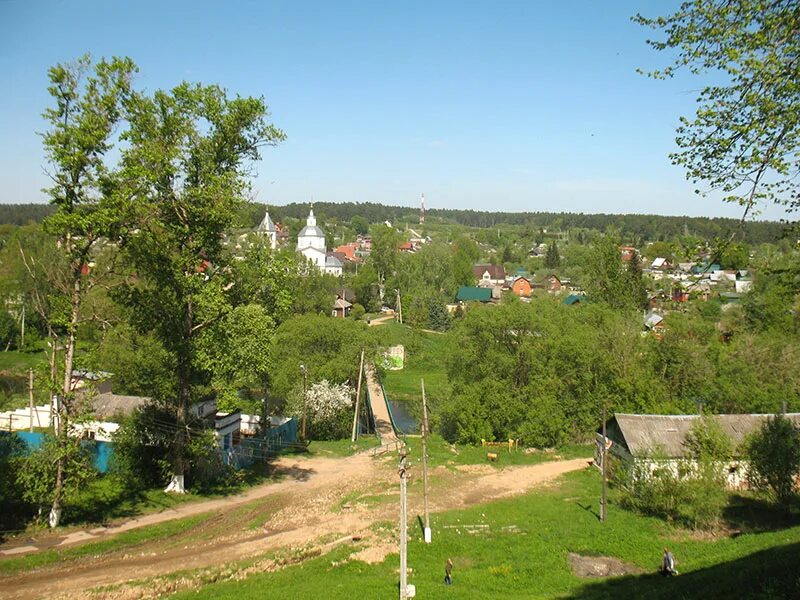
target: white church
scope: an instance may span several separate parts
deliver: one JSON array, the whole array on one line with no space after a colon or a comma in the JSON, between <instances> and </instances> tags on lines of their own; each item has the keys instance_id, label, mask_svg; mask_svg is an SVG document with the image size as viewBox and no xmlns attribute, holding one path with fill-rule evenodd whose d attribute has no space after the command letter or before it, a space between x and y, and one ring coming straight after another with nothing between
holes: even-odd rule
<instances>
[{"instance_id":1,"label":"white church","mask_svg":"<svg viewBox=\"0 0 800 600\"><path fill-rule=\"evenodd\" d=\"M298 233L297 247L297 251L324 273L336 276L341 276L343 267L342 262L331 253L327 252L325 240L325 234L321 228L317 226L315 217L312 208L308 214L306 226Z\"/></svg>"},{"instance_id":2,"label":"white church","mask_svg":"<svg viewBox=\"0 0 800 600\"><path fill-rule=\"evenodd\" d=\"M265 236L269 237L271 249L274 250L277 248L277 229L274 223L271 219L269 215L268 209L266 209L264 218L255 232L261 236Z\"/></svg>"}]
</instances>

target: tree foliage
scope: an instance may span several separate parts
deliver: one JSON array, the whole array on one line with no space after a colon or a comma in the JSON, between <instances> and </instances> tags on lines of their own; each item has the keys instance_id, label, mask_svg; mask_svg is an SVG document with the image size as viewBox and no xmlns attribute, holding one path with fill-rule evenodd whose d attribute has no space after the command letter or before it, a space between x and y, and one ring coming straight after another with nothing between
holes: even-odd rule
<instances>
[{"instance_id":1,"label":"tree foliage","mask_svg":"<svg viewBox=\"0 0 800 600\"><path fill-rule=\"evenodd\" d=\"M559 267L561 262L560 255L557 244L554 239L548 247L547 252L545 256L544 262L544 266L549 269L554 269Z\"/></svg>"},{"instance_id":2,"label":"tree foliage","mask_svg":"<svg viewBox=\"0 0 800 600\"><path fill-rule=\"evenodd\" d=\"M194 391L199 383L207 383L209 362L198 361L198 345L203 330L223 321L231 310L232 271L227 264L230 258L223 246L223 235L232 224L248 187L249 162L258 159L261 146L280 142L285 134L266 122L267 110L262 98L231 97L220 87L183 83L169 91L158 90L151 95L136 93L129 102L129 129L122 135L128 144L122 155L124 215L130 225L121 232L121 244L136 274L116 295L125 308L132 324L141 332L151 332L175 359L177 396L174 403L179 429L186 423L189 404L198 398ZM184 475L186 438L178 434L173 449L176 476Z\"/></svg>"},{"instance_id":3,"label":"tree foliage","mask_svg":"<svg viewBox=\"0 0 800 600\"><path fill-rule=\"evenodd\" d=\"M762 426L747 442L746 453L749 460L748 479L753 487L770 493L780 502L785 503L795 495L797 488L797 479L800 474L800 430L787 418L781 415L777 415L765 422Z\"/></svg>"},{"instance_id":4,"label":"tree foliage","mask_svg":"<svg viewBox=\"0 0 800 600\"><path fill-rule=\"evenodd\" d=\"M726 194L726 199L740 203L748 209L760 201L781 202L793 209L800 207L800 189L797 178L800 137L800 41L800 5L793 0L692 0L683 2L674 13L665 17L649 18L637 15L634 21L663 33L663 39L647 42L656 49L669 51L675 55L674 63L650 74L656 78L671 77L680 69L688 69L692 74L708 73L715 82L703 87L698 96L698 109L693 119L682 117L676 140L680 150L671 156L674 163L685 167L688 179L704 183Z\"/></svg>"},{"instance_id":5,"label":"tree foliage","mask_svg":"<svg viewBox=\"0 0 800 600\"><path fill-rule=\"evenodd\" d=\"M57 238L58 260L37 267L29 256L25 262L29 275L34 281L35 305L47 327L52 349L50 390L56 395L59 427L56 433L55 472L51 497L50 526L57 527L61 516L62 495L68 473L80 466L67 464L78 455L71 452L67 432L74 409L74 395L70 385L79 326L86 294L104 273L102 269L92 271L93 259L98 243L108 237L114 238L119 229L118 176L106 157L115 144L114 134L131 93L131 79L137 69L130 59L115 58L110 61L101 60L93 66L89 57L85 56L70 65L58 64L49 70L50 85L47 89L55 105L46 109L43 116L50 127L41 135L53 185L46 191L55 210L44 222L44 230ZM55 349L63 345L63 369L56 369Z\"/></svg>"},{"instance_id":6,"label":"tree foliage","mask_svg":"<svg viewBox=\"0 0 800 600\"><path fill-rule=\"evenodd\" d=\"M364 323L347 319L335 319L328 316L304 315L288 319L277 328L273 340L273 366L271 374L271 392L278 398L285 399L302 386L303 378L300 366L304 365L307 370L309 384L325 379L334 384L354 381L358 371L360 351L365 348L368 360L374 355L375 344Z\"/></svg>"},{"instance_id":7,"label":"tree foliage","mask_svg":"<svg viewBox=\"0 0 800 600\"><path fill-rule=\"evenodd\" d=\"M464 318L457 321L452 331L448 359L448 375L453 388L451 398L441 409L442 433L451 440L472 443L485 439L521 438L528 445L549 446L585 438L597 425L603 399L614 398L609 408L635 411L654 403L652 383L645 365L637 359L647 342L639 335L639 328L605 306L588 304L575 311L548 297L534 299L529 305L518 302L470 309Z\"/></svg>"},{"instance_id":8,"label":"tree foliage","mask_svg":"<svg viewBox=\"0 0 800 600\"><path fill-rule=\"evenodd\" d=\"M306 396L307 425L309 439L324 440L330 440L341 439L349 435L352 421L352 411L354 392L352 388L345 383L333 384L324 379L313 384L308 388ZM300 419L303 411L302 392L293 394L292 400L287 408L288 413Z\"/></svg>"},{"instance_id":9,"label":"tree foliage","mask_svg":"<svg viewBox=\"0 0 800 600\"><path fill-rule=\"evenodd\" d=\"M622 262L618 241L612 236L605 236L595 242L587 258L585 273L585 288L589 297L594 300L601 301L616 309L641 309L645 307L647 298L645 285L638 255L633 258L627 266Z\"/></svg>"}]
</instances>

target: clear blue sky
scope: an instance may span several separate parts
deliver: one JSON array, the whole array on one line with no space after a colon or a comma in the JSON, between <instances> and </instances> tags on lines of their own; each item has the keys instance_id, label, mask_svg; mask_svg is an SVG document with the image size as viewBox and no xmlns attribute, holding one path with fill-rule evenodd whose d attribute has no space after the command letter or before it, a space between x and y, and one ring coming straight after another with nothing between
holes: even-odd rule
<instances>
[{"instance_id":1,"label":"clear blue sky","mask_svg":"<svg viewBox=\"0 0 800 600\"><path fill-rule=\"evenodd\" d=\"M40 115L47 104L47 67L90 52L94 56L129 55L140 65L139 86L149 90L171 86L182 80L221 84L234 94L265 96L275 124L287 132L287 142L264 152L254 185L258 201L273 204L310 201L371 201L415 206L422 191L428 206L485 210L680 214L737 217L740 208L695 196L681 169L669 163L678 116L691 113L699 80L654 81L637 74L635 69L659 66L667 60L644 44L648 33L628 20L636 12L666 11L671 3L584 0L569 2L292 2L0 0L0 202L45 202L40 189L47 184L39 132L45 127ZM779 219L783 212L772 206L762 216Z\"/></svg>"}]
</instances>

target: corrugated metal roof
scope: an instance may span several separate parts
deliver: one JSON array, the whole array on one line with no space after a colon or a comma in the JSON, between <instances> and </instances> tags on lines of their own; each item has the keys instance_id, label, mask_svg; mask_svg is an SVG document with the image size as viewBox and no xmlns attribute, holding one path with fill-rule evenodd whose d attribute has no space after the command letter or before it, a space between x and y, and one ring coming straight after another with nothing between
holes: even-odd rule
<instances>
[{"instance_id":1,"label":"corrugated metal roof","mask_svg":"<svg viewBox=\"0 0 800 600\"><path fill-rule=\"evenodd\" d=\"M650 451L656 450L674 458L687 456L685 440L694 423L699 419L701 415L653 415L615 414L612 420L615 420L624 439L614 441L623 443L634 457L643 455ZM771 414L724 414L707 416L716 421L722 430L730 439L734 448L738 447L746 436L761 426L764 421L775 416ZM787 413L786 417L791 419L796 425L800 427L800 413Z\"/></svg>"},{"instance_id":2,"label":"corrugated metal roof","mask_svg":"<svg viewBox=\"0 0 800 600\"><path fill-rule=\"evenodd\" d=\"M147 397L118 395L110 393L104 393L96 395L91 401L92 407L95 417L101 420L107 420L113 417L122 415L129 416L136 409L150 402L151 398Z\"/></svg>"},{"instance_id":3,"label":"corrugated metal roof","mask_svg":"<svg viewBox=\"0 0 800 600\"><path fill-rule=\"evenodd\" d=\"M487 302L491 301L492 290L488 288L484 288L463 286L459 288L456 299L462 301L478 301Z\"/></svg>"}]
</instances>

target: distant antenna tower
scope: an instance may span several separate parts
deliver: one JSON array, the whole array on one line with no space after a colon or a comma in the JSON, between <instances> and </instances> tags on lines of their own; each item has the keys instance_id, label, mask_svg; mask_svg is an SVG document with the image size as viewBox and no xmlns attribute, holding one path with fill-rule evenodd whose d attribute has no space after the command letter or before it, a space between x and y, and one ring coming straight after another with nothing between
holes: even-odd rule
<instances>
[{"instance_id":1,"label":"distant antenna tower","mask_svg":"<svg viewBox=\"0 0 800 600\"><path fill-rule=\"evenodd\" d=\"M425 203L424 192L421 196L420 210L419 223L420 225L424 224L425 216Z\"/></svg>"}]
</instances>

